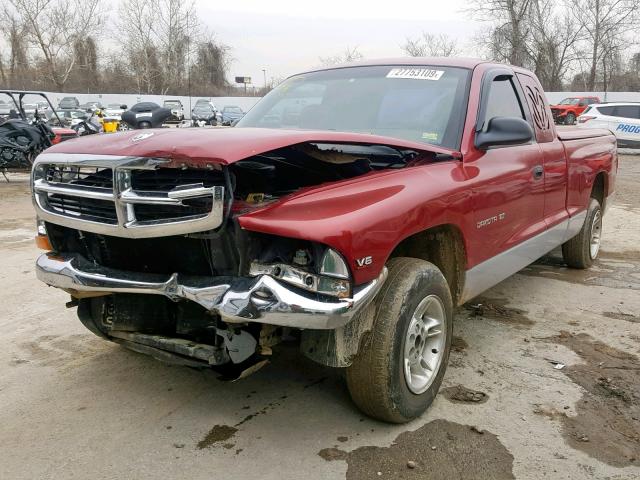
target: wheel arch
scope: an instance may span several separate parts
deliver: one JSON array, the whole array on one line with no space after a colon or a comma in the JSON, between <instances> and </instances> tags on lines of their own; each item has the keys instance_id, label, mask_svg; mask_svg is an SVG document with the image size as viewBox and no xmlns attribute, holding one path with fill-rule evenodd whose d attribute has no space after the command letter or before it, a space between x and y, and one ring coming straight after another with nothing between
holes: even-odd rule
<instances>
[{"instance_id":1,"label":"wheel arch","mask_svg":"<svg viewBox=\"0 0 640 480\"><path fill-rule=\"evenodd\" d=\"M595 175L591 190L590 198L594 198L599 201L600 204L603 211L605 210L605 204L608 194L608 183L607 172L601 171Z\"/></svg>"},{"instance_id":2,"label":"wheel arch","mask_svg":"<svg viewBox=\"0 0 640 480\"><path fill-rule=\"evenodd\" d=\"M410 257L419 258L430 262L438 267L446 279L450 289L454 305L457 305L461 298L464 287L467 263L467 251L463 234L460 228L454 224L443 224L436 226L430 227L405 238L398 243L388 258L401 257Z\"/></svg>"}]
</instances>

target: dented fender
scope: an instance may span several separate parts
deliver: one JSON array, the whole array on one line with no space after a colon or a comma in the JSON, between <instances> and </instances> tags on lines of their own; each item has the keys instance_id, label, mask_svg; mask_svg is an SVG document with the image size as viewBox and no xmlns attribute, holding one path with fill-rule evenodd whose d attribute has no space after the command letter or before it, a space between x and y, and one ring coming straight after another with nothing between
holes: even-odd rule
<instances>
[{"instance_id":1,"label":"dented fender","mask_svg":"<svg viewBox=\"0 0 640 480\"><path fill-rule=\"evenodd\" d=\"M246 230L322 243L340 252L345 258L353 274L355 286L376 278L396 246L404 239L432 227L447 224L455 225L462 231L469 231L464 214L471 210L471 193L465 186L465 170L461 162L453 160L426 164L394 170L386 170L340 182L318 186L280 200L263 208L240 216L238 220L241 227Z\"/></svg>"}]
</instances>

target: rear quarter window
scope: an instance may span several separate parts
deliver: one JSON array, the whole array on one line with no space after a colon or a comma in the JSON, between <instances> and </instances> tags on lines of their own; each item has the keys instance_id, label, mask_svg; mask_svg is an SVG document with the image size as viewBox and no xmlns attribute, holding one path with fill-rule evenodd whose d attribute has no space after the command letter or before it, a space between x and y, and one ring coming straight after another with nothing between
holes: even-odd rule
<instances>
[{"instance_id":1,"label":"rear quarter window","mask_svg":"<svg viewBox=\"0 0 640 480\"><path fill-rule=\"evenodd\" d=\"M640 105L620 105L615 107L614 108L614 115L619 117L633 119L640 119Z\"/></svg>"},{"instance_id":2,"label":"rear quarter window","mask_svg":"<svg viewBox=\"0 0 640 480\"><path fill-rule=\"evenodd\" d=\"M601 114L605 115L610 116L614 114L614 107L612 106L599 106L601 107L597 107L597 109Z\"/></svg>"}]
</instances>

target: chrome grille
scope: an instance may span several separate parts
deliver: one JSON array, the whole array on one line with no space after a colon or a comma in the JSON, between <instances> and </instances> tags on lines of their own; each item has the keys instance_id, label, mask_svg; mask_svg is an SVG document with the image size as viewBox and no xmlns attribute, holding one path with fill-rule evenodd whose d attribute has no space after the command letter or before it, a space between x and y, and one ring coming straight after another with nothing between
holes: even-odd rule
<instances>
[{"instance_id":1,"label":"chrome grille","mask_svg":"<svg viewBox=\"0 0 640 480\"><path fill-rule=\"evenodd\" d=\"M224 180L220 171L210 170L162 168L166 160L110 156L93 156L70 154L45 154L39 156L34 165L33 174L33 194L38 216L45 221L90 232L132 238L140 238L183 234L214 229L221 225L224 215Z\"/></svg>"},{"instance_id":2,"label":"chrome grille","mask_svg":"<svg viewBox=\"0 0 640 480\"><path fill-rule=\"evenodd\" d=\"M74 217L81 219L87 219L96 222L101 222L113 225L117 225L117 216L114 202L64 195L52 194L47 197L47 203L50 209L58 214Z\"/></svg>"}]
</instances>

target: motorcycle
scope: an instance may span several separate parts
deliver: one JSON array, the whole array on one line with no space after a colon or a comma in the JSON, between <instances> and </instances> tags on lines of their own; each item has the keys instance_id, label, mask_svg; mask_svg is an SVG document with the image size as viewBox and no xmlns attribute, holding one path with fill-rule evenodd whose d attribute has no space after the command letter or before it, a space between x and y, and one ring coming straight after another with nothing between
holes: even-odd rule
<instances>
[{"instance_id":1,"label":"motorcycle","mask_svg":"<svg viewBox=\"0 0 640 480\"><path fill-rule=\"evenodd\" d=\"M40 92L29 92L5 90L0 90L0 93L9 97L13 106L10 110L7 118L0 117L0 171L8 182L6 172L10 169L30 169L34 160L40 152L56 143L75 137L75 131L63 128L54 128L49 124L49 120L36 108L32 115L27 115L23 103L24 96L35 95L43 97L49 105L46 111L51 112L61 126L62 124L53 106L45 94Z\"/></svg>"},{"instance_id":2,"label":"motorcycle","mask_svg":"<svg viewBox=\"0 0 640 480\"><path fill-rule=\"evenodd\" d=\"M133 129L159 128L172 114L170 109L164 108L153 102L140 102L132 107L128 110L122 113L121 118L123 122Z\"/></svg>"},{"instance_id":3,"label":"motorcycle","mask_svg":"<svg viewBox=\"0 0 640 480\"><path fill-rule=\"evenodd\" d=\"M70 128L77 132L78 136L83 136L101 133L101 129L100 125L93 122L92 121L96 115L97 116L100 117L100 113L95 113L98 111L92 111L91 115L87 118L84 118Z\"/></svg>"}]
</instances>

